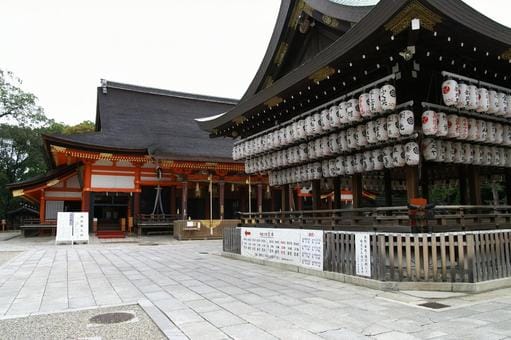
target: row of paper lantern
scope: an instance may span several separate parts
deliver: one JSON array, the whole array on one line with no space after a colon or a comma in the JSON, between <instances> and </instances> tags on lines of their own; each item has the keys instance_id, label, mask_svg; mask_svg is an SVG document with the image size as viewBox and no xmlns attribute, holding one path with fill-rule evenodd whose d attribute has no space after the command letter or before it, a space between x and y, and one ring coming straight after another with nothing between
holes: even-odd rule
<instances>
[{"instance_id":1,"label":"row of paper lantern","mask_svg":"<svg viewBox=\"0 0 511 340\"><path fill-rule=\"evenodd\" d=\"M340 176L347 176L359 173L381 170L387 168L401 167L407 165L417 165L420 159L419 150L419 145L415 142L410 142L405 145L399 144L381 149L374 150L347 156L341 156L320 162L309 163L304 165L269 172L269 181L270 185L278 185L305 182L325 178Z\"/></svg>"},{"instance_id":2,"label":"row of paper lantern","mask_svg":"<svg viewBox=\"0 0 511 340\"><path fill-rule=\"evenodd\" d=\"M444 140L429 138L423 140L423 155L425 160L439 162L465 164L470 164L486 166L503 167L511 167L511 148L507 148L491 146L487 146L458 142L453 142Z\"/></svg>"},{"instance_id":3,"label":"row of paper lantern","mask_svg":"<svg viewBox=\"0 0 511 340\"><path fill-rule=\"evenodd\" d=\"M414 132L414 115L412 111L408 110L404 110L399 114L393 114L386 117L382 117L348 129L312 140L307 143L303 143L289 148L280 150L267 154L245 160L247 173L251 173L260 172L277 168L285 167L301 163L352 151L361 149L368 145L391 140L403 136L408 136Z\"/></svg>"},{"instance_id":4,"label":"row of paper lantern","mask_svg":"<svg viewBox=\"0 0 511 340\"><path fill-rule=\"evenodd\" d=\"M511 125L492 122L473 118L469 118L452 114L448 115L442 112L437 112L429 110L422 113L422 130L424 135L431 136L454 138L462 140L474 141L495 144L511 145Z\"/></svg>"},{"instance_id":5,"label":"row of paper lantern","mask_svg":"<svg viewBox=\"0 0 511 340\"><path fill-rule=\"evenodd\" d=\"M442 83L442 94L445 105L456 107L460 109L469 110L484 113L493 114L499 116L511 117L511 90L507 93L475 86L471 84L469 85L449 78Z\"/></svg>"},{"instance_id":6,"label":"row of paper lantern","mask_svg":"<svg viewBox=\"0 0 511 340\"><path fill-rule=\"evenodd\" d=\"M396 91L393 85L388 84L378 88L373 89L368 93L363 93L359 97L333 105L329 108L312 114L303 119L299 120L279 129L261 136L245 141L234 146L233 151L233 160L245 158L293 144L310 136L316 136L341 127L344 125L359 121L364 118L369 118L385 111L394 110L396 105Z\"/></svg>"}]
</instances>

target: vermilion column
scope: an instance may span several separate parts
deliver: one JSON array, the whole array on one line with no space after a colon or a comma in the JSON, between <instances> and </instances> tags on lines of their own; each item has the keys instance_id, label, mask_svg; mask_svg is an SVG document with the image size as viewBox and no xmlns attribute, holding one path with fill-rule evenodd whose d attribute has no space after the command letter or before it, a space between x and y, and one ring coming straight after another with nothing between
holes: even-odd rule
<instances>
[{"instance_id":1,"label":"vermilion column","mask_svg":"<svg viewBox=\"0 0 511 340\"><path fill-rule=\"evenodd\" d=\"M182 182L182 219L185 220L187 219L187 205L188 187L188 182L186 181L184 182Z\"/></svg>"},{"instance_id":2,"label":"vermilion column","mask_svg":"<svg viewBox=\"0 0 511 340\"><path fill-rule=\"evenodd\" d=\"M225 203L225 183L223 180L218 183L219 187L219 200L220 218L221 220L224 219Z\"/></svg>"},{"instance_id":3,"label":"vermilion column","mask_svg":"<svg viewBox=\"0 0 511 340\"><path fill-rule=\"evenodd\" d=\"M44 224L45 220L45 213L46 203L44 190L41 190L40 205L40 223L43 224Z\"/></svg>"}]
</instances>

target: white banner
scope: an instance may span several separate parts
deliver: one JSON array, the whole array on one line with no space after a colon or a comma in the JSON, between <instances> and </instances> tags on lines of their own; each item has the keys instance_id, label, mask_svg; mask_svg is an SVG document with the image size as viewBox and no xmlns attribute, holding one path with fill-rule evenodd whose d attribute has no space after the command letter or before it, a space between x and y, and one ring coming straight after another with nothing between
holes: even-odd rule
<instances>
[{"instance_id":1,"label":"white banner","mask_svg":"<svg viewBox=\"0 0 511 340\"><path fill-rule=\"evenodd\" d=\"M371 258L370 233L355 233L356 272L356 274L362 276L371 277Z\"/></svg>"},{"instance_id":2,"label":"white banner","mask_svg":"<svg viewBox=\"0 0 511 340\"><path fill-rule=\"evenodd\" d=\"M323 231L316 230L283 229L261 228L241 228L241 255L251 257L283 263L286 263L319 270L323 270Z\"/></svg>"},{"instance_id":3,"label":"white banner","mask_svg":"<svg viewBox=\"0 0 511 340\"><path fill-rule=\"evenodd\" d=\"M69 242L73 243L78 242L89 242L89 221L87 212L58 212L57 216L57 220L56 243L61 242Z\"/></svg>"}]
</instances>

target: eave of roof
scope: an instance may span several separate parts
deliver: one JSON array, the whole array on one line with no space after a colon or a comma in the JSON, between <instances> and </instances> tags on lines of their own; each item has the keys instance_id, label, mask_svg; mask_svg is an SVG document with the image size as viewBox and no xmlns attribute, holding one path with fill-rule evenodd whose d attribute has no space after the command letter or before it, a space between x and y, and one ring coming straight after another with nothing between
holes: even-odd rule
<instances>
[{"instance_id":1,"label":"eave of roof","mask_svg":"<svg viewBox=\"0 0 511 340\"><path fill-rule=\"evenodd\" d=\"M243 97L241 102L236 107L215 119L198 122L200 128L211 133L217 128L230 122L281 93L293 85L305 79L315 72L328 65L344 55L384 25L387 21L410 1L406 0L382 0L352 28L326 49L319 53L316 57L300 66L276 81L272 85L250 97ZM432 7L460 24L489 38L511 46L511 29L496 22L483 15L461 1L429 0L414 0Z\"/></svg>"},{"instance_id":2,"label":"eave of roof","mask_svg":"<svg viewBox=\"0 0 511 340\"><path fill-rule=\"evenodd\" d=\"M44 174L33 177L19 182L7 184L6 188L12 191L13 190L26 188L36 186L44 183L53 179L65 176L72 173L72 172L76 171L77 167L81 165L81 163L75 163L71 165L63 165L56 168L50 170Z\"/></svg>"}]
</instances>

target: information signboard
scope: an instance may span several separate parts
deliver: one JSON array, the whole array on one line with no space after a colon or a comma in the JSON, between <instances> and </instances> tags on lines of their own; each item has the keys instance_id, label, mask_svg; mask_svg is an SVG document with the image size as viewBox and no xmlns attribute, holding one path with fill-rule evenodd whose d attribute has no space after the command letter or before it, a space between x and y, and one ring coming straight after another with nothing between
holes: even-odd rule
<instances>
[{"instance_id":1,"label":"information signboard","mask_svg":"<svg viewBox=\"0 0 511 340\"><path fill-rule=\"evenodd\" d=\"M355 246L356 268L356 274L361 276L371 277L371 256L370 237L370 233L355 233Z\"/></svg>"},{"instance_id":2,"label":"information signboard","mask_svg":"<svg viewBox=\"0 0 511 340\"><path fill-rule=\"evenodd\" d=\"M261 228L241 228L241 255L251 257L277 262L291 264L319 270L323 270L323 231L313 230L283 229Z\"/></svg>"},{"instance_id":3,"label":"information signboard","mask_svg":"<svg viewBox=\"0 0 511 340\"><path fill-rule=\"evenodd\" d=\"M57 216L57 220L56 243L63 242L69 242L73 243L80 242L89 242L89 221L87 212L58 212Z\"/></svg>"}]
</instances>

